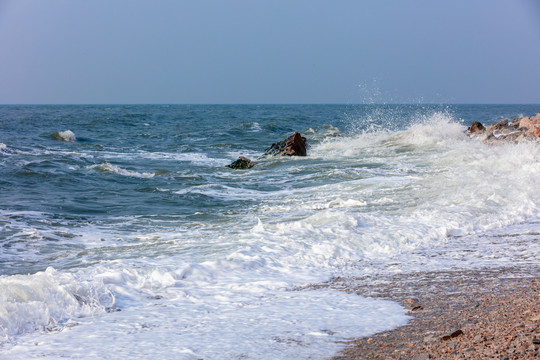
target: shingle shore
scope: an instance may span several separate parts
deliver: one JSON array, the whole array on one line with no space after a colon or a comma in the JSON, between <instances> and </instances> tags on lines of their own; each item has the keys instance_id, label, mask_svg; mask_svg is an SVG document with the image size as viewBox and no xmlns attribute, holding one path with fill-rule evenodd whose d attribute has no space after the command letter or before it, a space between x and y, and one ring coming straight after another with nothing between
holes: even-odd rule
<instances>
[{"instance_id":1,"label":"shingle shore","mask_svg":"<svg viewBox=\"0 0 540 360\"><path fill-rule=\"evenodd\" d=\"M479 271L431 272L400 275L385 279L336 279L328 286L346 291L354 291L360 295L389 299L401 303L414 318L408 325L367 338L361 338L351 341L346 349L333 359L417 359L540 359L540 269L505 269Z\"/></svg>"}]
</instances>

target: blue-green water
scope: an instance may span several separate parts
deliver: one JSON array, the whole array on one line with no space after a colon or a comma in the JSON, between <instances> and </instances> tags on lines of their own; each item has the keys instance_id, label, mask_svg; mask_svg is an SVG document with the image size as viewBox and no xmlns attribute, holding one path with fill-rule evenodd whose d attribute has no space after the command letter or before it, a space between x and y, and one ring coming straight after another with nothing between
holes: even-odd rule
<instances>
[{"instance_id":1,"label":"blue-green water","mask_svg":"<svg viewBox=\"0 0 540 360\"><path fill-rule=\"evenodd\" d=\"M511 226L524 226L529 232L539 231L539 155L537 143L511 144L493 148L469 139L463 131L473 120L489 124L503 119L540 112L540 105L465 105L431 106L409 105L101 105L97 106L0 106L0 341L0 351L14 358L76 356L84 358L126 356L137 343L140 358L272 358L330 356L343 338L366 335L402 324L407 319L398 305L328 290L290 291L308 283L325 281L334 276L382 272L459 267L497 266L522 261L527 265L537 258L517 259L509 249L482 242L481 234ZM300 131L310 144L307 157L261 157L265 148L295 131ZM250 170L233 170L225 167L242 154L258 163ZM464 237L473 242L476 252L462 253L463 244L453 240ZM450 247L451 256L431 256L443 243ZM94 333L94 343L75 346L86 335ZM168 348L156 344L167 341Z\"/></svg>"}]
</instances>

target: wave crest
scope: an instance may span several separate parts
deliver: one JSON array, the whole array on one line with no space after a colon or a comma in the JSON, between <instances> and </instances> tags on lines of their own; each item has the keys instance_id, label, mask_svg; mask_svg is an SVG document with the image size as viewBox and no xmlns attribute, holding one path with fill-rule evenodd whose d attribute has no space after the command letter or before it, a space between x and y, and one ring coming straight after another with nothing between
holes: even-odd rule
<instances>
[{"instance_id":1,"label":"wave crest","mask_svg":"<svg viewBox=\"0 0 540 360\"><path fill-rule=\"evenodd\" d=\"M96 169L102 172L112 173L124 176L143 178L148 178L155 177L156 173L137 172L135 171L124 169L115 165L108 163L100 163L102 164L97 164L86 167L92 169Z\"/></svg>"}]
</instances>

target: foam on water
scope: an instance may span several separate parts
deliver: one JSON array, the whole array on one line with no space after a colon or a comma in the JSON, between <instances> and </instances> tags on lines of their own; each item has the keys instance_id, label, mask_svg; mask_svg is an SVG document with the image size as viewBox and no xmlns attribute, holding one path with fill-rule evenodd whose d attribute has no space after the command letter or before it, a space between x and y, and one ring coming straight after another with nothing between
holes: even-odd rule
<instances>
[{"instance_id":1,"label":"foam on water","mask_svg":"<svg viewBox=\"0 0 540 360\"><path fill-rule=\"evenodd\" d=\"M154 177L156 174L154 173L140 172L124 169L118 166L107 163L103 163L99 164L91 165L86 168L91 169L95 169L107 173L111 173L129 177L148 178Z\"/></svg>"},{"instance_id":2,"label":"foam on water","mask_svg":"<svg viewBox=\"0 0 540 360\"><path fill-rule=\"evenodd\" d=\"M0 210L0 220L10 238L5 254L16 257L18 251L35 258L44 257L32 248L58 245L69 262L56 262L62 269L0 278L0 334L6 342L0 352L13 359L75 357L80 358L155 357L167 359L278 358L329 358L344 345L338 342L354 336L365 336L406 323L405 311L398 304L311 286L335 277L396 272L514 264L518 257L523 264L535 263L539 256L527 243L540 222L540 196L536 180L540 170L540 154L537 144L525 143L491 147L466 137L462 123L446 111L417 116L410 126L385 126L397 120L373 114L357 129L352 125L348 134L330 125L307 127L311 146L308 158L260 158L255 168L241 172L222 167L241 150L230 147L207 152L172 153L168 148L140 151L82 148L79 153L91 156L65 155L78 161L72 172L78 175L85 169L113 174L118 183L134 183L137 188L121 188L144 199L145 204L172 202L164 217L156 213L121 216L117 214L59 221L53 211L30 213ZM177 161L171 176L155 176L155 161ZM498 234L508 227L522 241L509 248ZM249 137L267 130L257 122L246 121ZM175 206L192 201L189 214ZM55 150L45 156L58 156L61 151ZM118 159L116 166L106 160ZM134 178L122 181L121 175Z\"/></svg>"},{"instance_id":3,"label":"foam on water","mask_svg":"<svg viewBox=\"0 0 540 360\"><path fill-rule=\"evenodd\" d=\"M209 261L198 264L186 264L170 271L147 269L136 270L133 264L119 262L93 267L73 275L59 273L51 269L34 275L6 277L0 287L7 290L2 302L7 307L2 318L7 329L6 339L28 331L40 330L42 335L28 335L18 338L16 346L5 347L5 355L13 359L34 358L54 358L67 354L80 358L103 358L128 356L133 350L133 344L137 343L137 357L158 356L165 359L191 359L203 357L207 359L238 358L248 357L265 359L294 357L299 358L326 358L342 347L336 342L354 335L367 335L404 324L408 319L400 305L386 301L362 298L356 295L329 290L302 290L291 287L294 281L318 278L304 270L283 269L278 263L272 264L262 257L244 249L228 260ZM122 310L94 318L89 317L113 307ZM100 343L99 348L83 341L90 338ZM91 278L92 282L80 283L84 278ZM51 338L50 331L58 332ZM166 347L155 345L167 343Z\"/></svg>"},{"instance_id":4,"label":"foam on water","mask_svg":"<svg viewBox=\"0 0 540 360\"><path fill-rule=\"evenodd\" d=\"M85 281L77 281L71 274L58 272L49 267L46 271L30 275L16 275L8 277L0 277L0 337L5 341L16 335L38 330L51 330L64 327L66 322L77 317L83 317L103 313L107 307L111 307L114 303L114 296L105 288L98 284Z\"/></svg>"},{"instance_id":5,"label":"foam on water","mask_svg":"<svg viewBox=\"0 0 540 360\"><path fill-rule=\"evenodd\" d=\"M260 132L262 129L259 123L258 122L254 122L246 125L248 126L248 127L251 131L256 132Z\"/></svg>"},{"instance_id":6,"label":"foam on water","mask_svg":"<svg viewBox=\"0 0 540 360\"><path fill-rule=\"evenodd\" d=\"M128 160L138 160L142 159L176 161L187 162L198 165L211 166L223 166L229 163L230 159L208 157L207 154L190 152L186 153L166 152L151 152L141 151L129 153L127 152L114 152L100 151L98 152L91 153L92 156L98 156L103 159Z\"/></svg>"},{"instance_id":7,"label":"foam on water","mask_svg":"<svg viewBox=\"0 0 540 360\"><path fill-rule=\"evenodd\" d=\"M251 304L245 304L241 301L231 302L225 298L220 299L223 305L218 308L202 307L195 311L188 302L180 298L172 300L154 300L154 306L143 312L136 313L128 311L111 313L107 322L101 319L55 334L54 338L43 336L32 339L32 344L25 344L7 353L12 359L37 358L53 359L67 353L74 357L86 359L126 357L172 359L230 359L253 358L261 359L296 358L326 359L337 350L335 339L353 331L363 335L368 335L379 329L402 325L406 319L396 304L379 300L363 299L351 294L321 290L287 292L278 297L266 296ZM354 313L363 313L361 321ZM188 305L185 312L179 305ZM310 303L309 311L304 307ZM96 342L101 346L93 346ZM104 327L110 331L104 332Z\"/></svg>"},{"instance_id":8,"label":"foam on water","mask_svg":"<svg viewBox=\"0 0 540 360\"><path fill-rule=\"evenodd\" d=\"M324 160L339 161L343 167L351 166L350 174L336 172L333 167L317 169L337 181L320 186L292 190L287 196L276 201L267 201L262 204L260 220L264 238L276 240L284 238L302 239L297 256L311 258L310 262L337 264L345 261L384 258L446 242L449 236L478 233L508 225L538 219L540 199L536 179L540 169L540 153L537 145L533 143L509 144L502 147L489 147L465 136L463 127L445 115L436 114L420 124L415 124L405 131L366 133L339 140L330 140L314 147L311 155ZM313 248L326 249L315 255ZM289 214L285 221L281 220L283 212Z\"/></svg>"}]
</instances>

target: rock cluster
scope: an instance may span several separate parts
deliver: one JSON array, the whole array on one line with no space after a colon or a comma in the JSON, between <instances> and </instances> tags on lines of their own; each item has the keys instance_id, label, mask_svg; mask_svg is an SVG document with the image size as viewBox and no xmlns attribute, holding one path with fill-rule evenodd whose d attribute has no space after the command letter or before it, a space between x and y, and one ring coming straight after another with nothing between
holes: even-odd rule
<instances>
[{"instance_id":1,"label":"rock cluster","mask_svg":"<svg viewBox=\"0 0 540 360\"><path fill-rule=\"evenodd\" d=\"M273 144L264 151L264 156L306 156L308 145L305 137L303 137L297 132L293 132L293 134L288 138ZM246 157L240 156L239 158L227 166L228 167L234 169L247 169L255 166L255 163Z\"/></svg>"},{"instance_id":2,"label":"rock cluster","mask_svg":"<svg viewBox=\"0 0 540 360\"><path fill-rule=\"evenodd\" d=\"M468 132L471 137L476 138L488 144L500 144L509 141L518 142L524 140L533 139L537 141L540 140L540 112L534 116L517 118L511 122L507 119L501 121L495 124L490 125L487 129L480 123L476 121L468 128Z\"/></svg>"}]
</instances>

